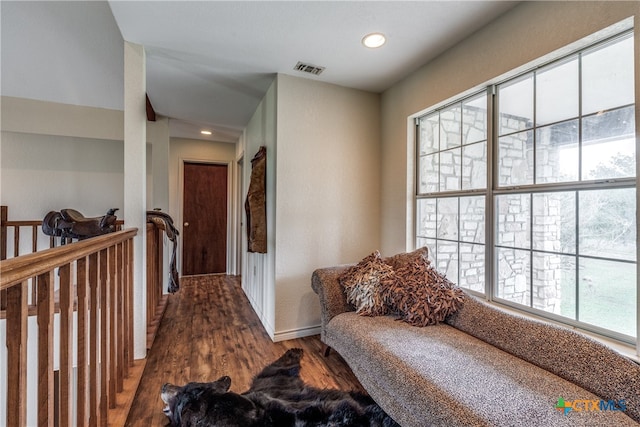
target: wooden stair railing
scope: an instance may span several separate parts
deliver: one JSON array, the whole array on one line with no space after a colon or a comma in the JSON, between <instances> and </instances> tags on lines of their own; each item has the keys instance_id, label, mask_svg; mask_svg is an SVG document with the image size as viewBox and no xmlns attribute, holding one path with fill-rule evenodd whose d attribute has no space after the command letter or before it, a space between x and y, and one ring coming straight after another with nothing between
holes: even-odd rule
<instances>
[{"instance_id":1,"label":"wooden stair railing","mask_svg":"<svg viewBox=\"0 0 640 427\"><path fill-rule=\"evenodd\" d=\"M164 265L163 260L165 247L163 241L164 231L149 221L146 225L147 238L146 242L147 248L147 261L146 265L147 273L147 290L146 294L147 300L147 349L151 348L165 311L168 300L168 295L163 292L163 283Z\"/></svg>"},{"instance_id":2,"label":"wooden stair railing","mask_svg":"<svg viewBox=\"0 0 640 427\"><path fill-rule=\"evenodd\" d=\"M159 228L153 223L147 223L147 258L146 262L147 276L147 348L151 347L168 301L167 296L163 291L163 279L164 269L163 264L165 245L163 239L165 231ZM42 231L42 220L8 220L8 206L0 206L0 260L36 252L40 249L51 248L62 245L61 237L46 236ZM4 318L6 306L6 292L0 292L0 319ZM54 302L56 313L60 312L59 301L59 293L56 293ZM29 315L35 315L35 304L29 303ZM116 223L116 230L121 230L125 222L119 219ZM25 247L26 242L22 240L31 240L31 247ZM35 292L31 288L29 295L36 296ZM70 243L72 239L67 239L66 243ZM31 287L36 281L30 281ZM41 240L46 239L46 244Z\"/></svg>"},{"instance_id":3,"label":"wooden stair railing","mask_svg":"<svg viewBox=\"0 0 640 427\"><path fill-rule=\"evenodd\" d=\"M108 410L115 407L117 397L133 363L133 241L138 229L128 229L81 241L0 261L0 292L5 295L7 366L0 366L0 371L6 369L6 420L0 420L0 424L11 426L23 426L27 424L27 401L31 411L36 411L37 425L72 425L75 413L77 425L108 426ZM28 331L37 335L37 367L27 366L27 349ZM37 391L27 398L27 373L28 369L37 369ZM58 389L54 390L54 353L59 354ZM59 311L60 337L54 343L54 316ZM30 300L37 319L37 328L29 328ZM54 288L59 288L59 305L54 304ZM59 408L54 408L54 395L59 395ZM77 366L77 384L74 388L73 371ZM73 311L77 310L77 320L74 321Z\"/></svg>"}]
</instances>

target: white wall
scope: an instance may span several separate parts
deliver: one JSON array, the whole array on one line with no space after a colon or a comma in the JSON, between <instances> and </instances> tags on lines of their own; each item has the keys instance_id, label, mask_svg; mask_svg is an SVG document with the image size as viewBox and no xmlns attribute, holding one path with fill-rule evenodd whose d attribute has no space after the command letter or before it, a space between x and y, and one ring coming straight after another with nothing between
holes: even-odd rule
<instances>
[{"instance_id":1,"label":"white wall","mask_svg":"<svg viewBox=\"0 0 640 427\"><path fill-rule=\"evenodd\" d=\"M266 146L267 152L266 202L267 206L267 254L247 253L246 226L246 214L243 214L243 227L242 244L244 257L243 262L242 287L250 302L270 337L274 339L275 329L275 267L276 247L275 243L276 223L276 194L277 126L276 114L277 108L277 93L278 81L276 80L271 86L256 110L244 131L241 142L243 147L238 154L243 156L243 204L247 194L251 172L251 161L261 146Z\"/></svg>"},{"instance_id":2,"label":"white wall","mask_svg":"<svg viewBox=\"0 0 640 427\"><path fill-rule=\"evenodd\" d=\"M251 170L250 162L261 145L267 146L267 218L268 254L246 253L246 229L243 234L244 269L243 274L243 289L272 339L279 341L318 333L320 320L319 302L310 285L311 274L317 268L356 261L379 247L379 192L380 182L379 95L286 75L278 75L245 130L237 156L242 157L244 164L244 182L242 194L246 197Z\"/></svg>"},{"instance_id":3,"label":"white wall","mask_svg":"<svg viewBox=\"0 0 640 427\"><path fill-rule=\"evenodd\" d=\"M169 131L169 118L156 115L156 122L147 122L147 185L147 210L153 210L157 208L166 213L169 213L169 146L170 142ZM162 277L163 282L162 287L164 293L168 293L168 288L170 273L170 265L173 243L164 235L163 241L164 243L163 272Z\"/></svg>"},{"instance_id":4,"label":"white wall","mask_svg":"<svg viewBox=\"0 0 640 427\"><path fill-rule=\"evenodd\" d=\"M279 75L277 93L277 155L276 196L275 339L280 340L317 333L320 317L318 298L310 287L311 273L317 268L357 261L379 248L380 166L380 142L379 131L380 109L379 95L302 78Z\"/></svg>"},{"instance_id":5,"label":"white wall","mask_svg":"<svg viewBox=\"0 0 640 427\"><path fill-rule=\"evenodd\" d=\"M1 97L2 129L0 144L1 163L0 180L0 202L9 206L9 219L39 219L43 208L48 210L80 206L80 211L89 215L97 214L103 211L104 206L119 207L118 216L123 217L124 155L123 147L124 131L124 115L122 111L8 97ZM160 207L166 211L169 203L169 127L167 118L159 117L156 122L147 122L147 151L153 155L147 162L152 183L147 199L152 207ZM56 188L52 190L52 185L59 176L66 176ZM45 176L47 171L54 173L53 177ZM119 179L114 179L117 174L121 175ZM102 195L95 188L101 188Z\"/></svg>"},{"instance_id":6,"label":"white wall","mask_svg":"<svg viewBox=\"0 0 640 427\"><path fill-rule=\"evenodd\" d=\"M636 24L640 24L640 2L524 2L384 92L382 96L382 213L382 250L386 253L393 253L412 248L413 242L412 209L413 161L413 135L408 131L407 118L412 115L458 95L495 81L513 70L526 69L535 61L543 57L550 59L555 51L562 50L567 46L631 16L636 16ZM636 45L640 42L639 32L636 26ZM640 74L640 67L636 67L636 73Z\"/></svg>"},{"instance_id":7,"label":"white wall","mask_svg":"<svg viewBox=\"0 0 640 427\"><path fill-rule=\"evenodd\" d=\"M12 97L2 96L1 101L2 114L1 121L1 127L3 131L89 138L123 141L124 132L124 118L123 111L109 109L89 107Z\"/></svg>"},{"instance_id":8,"label":"white wall","mask_svg":"<svg viewBox=\"0 0 640 427\"><path fill-rule=\"evenodd\" d=\"M169 212L169 149L170 143L168 118L157 115L155 122L147 122L147 138L149 150L147 160L147 174L152 178L148 180L147 188L148 192L148 197L147 210L158 208L165 212Z\"/></svg>"},{"instance_id":9,"label":"white wall","mask_svg":"<svg viewBox=\"0 0 640 427\"><path fill-rule=\"evenodd\" d=\"M48 211L71 207L91 216L97 216L106 212L108 208L115 207L122 208L123 204L122 192L123 184L123 142L73 137L55 136L8 132L2 131L2 163L1 167L2 185L1 204L9 206L10 219L42 219Z\"/></svg>"},{"instance_id":10,"label":"white wall","mask_svg":"<svg viewBox=\"0 0 640 427\"><path fill-rule=\"evenodd\" d=\"M139 229L133 240L133 258L134 268L132 273L133 283L133 304L135 308L133 315L133 334L134 356L137 360L146 356L146 314L147 306L146 253L146 243L147 177L146 100L146 64L144 46L124 41L124 147L126 155L124 157L124 213L123 217L127 228L131 227Z\"/></svg>"},{"instance_id":11,"label":"white wall","mask_svg":"<svg viewBox=\"0 0 640 427\"><path fill-rule=\"evenodd\" d=\"M101 215L110 207L123 208L123 161L124 155L122 137L123 116L121 111L68 105L6 97L2 97L2 116L0 180L0 204L9 206L9 220L42 219L48 211L69 207L77 209L89 216ZM31 249L29 244L20 246ZM41 238L43 245L48 242Z\"/></svg>"}]
</instances>

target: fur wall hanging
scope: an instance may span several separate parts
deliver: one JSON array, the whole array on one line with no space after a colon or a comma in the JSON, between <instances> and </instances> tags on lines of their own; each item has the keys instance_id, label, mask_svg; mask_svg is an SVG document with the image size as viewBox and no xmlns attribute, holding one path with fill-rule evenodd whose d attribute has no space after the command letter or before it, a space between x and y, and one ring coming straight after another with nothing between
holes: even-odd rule
<instances>
[{"instance_id":1,"label":"fur wall hanging","mask_svg":"<svg viewBox=\"0 0 640 427\"><path fill-rule=\"evenodd\" d=\"M267 253L267 233L266 210L266 147L262 145L257 153L251 161L252 167L249 188L245 204L247 226L248 248L248 252Z\"/></svg>"}]
</instances>

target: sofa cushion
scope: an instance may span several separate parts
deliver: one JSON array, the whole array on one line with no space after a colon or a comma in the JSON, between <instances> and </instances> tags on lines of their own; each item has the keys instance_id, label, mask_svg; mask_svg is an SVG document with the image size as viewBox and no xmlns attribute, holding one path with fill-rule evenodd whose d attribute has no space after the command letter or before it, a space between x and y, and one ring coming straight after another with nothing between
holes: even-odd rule
<instances>
[{"instance_id":1,"label":"sofa cushion","mask_svg":"<svg viewBox=\"0 0 640 427\"><path fill-rule=\"evenodd\" d=\"M354 266L349 268L339 277L339 281L344 288L348 302L355 307L358 314L368 316L375 316L387 314L389 310L387 305L383 298L381 291L381 283L385 281L395 281L395 274L392 267L383 262L379 252L375 251Z\"/></svg>"},{"instance_id":2,"label":"sofa cushion","mask_svg":"<svg viewBox=\"0 0 640 427\"><path fill-rule=\"evenodd\" d=\"M382 295L394 311L398 312L404 321L415 326L423 326L432 325L442 322L445 318L459 309L463 302L464 294L461 289L456 286L432 267L426 257L420 256L413 256L410 260L394 270L397 280L382 281Z\"/></svg>"},{"instance_id":3,"label":"sofa cushion","mask_svg":"<svg viewBox=\"0 0 640 427\"><path fill-rule=\"evenodd\" d=\"M426 328L416 328L395 320L392 316L364 317L348 312L333 317L326 327L325 343L335 349L347 362L364 387L384 410L404 427L445 426L513 426L519 425L574 426L629 426L638 425L621 411L579 412L565 414L554 407L561 396L567 401L579 399L596 400L600 398L577 385L444 323ZM569 361L558 360L559 365Z\"/></svg>"}]
</instances>

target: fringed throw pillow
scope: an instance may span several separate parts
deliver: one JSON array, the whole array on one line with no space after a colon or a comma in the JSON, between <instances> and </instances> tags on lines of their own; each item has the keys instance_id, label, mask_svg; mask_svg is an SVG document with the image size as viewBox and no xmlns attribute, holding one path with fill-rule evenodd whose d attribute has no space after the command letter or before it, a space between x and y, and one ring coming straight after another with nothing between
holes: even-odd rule
<instances>
[{"instance_id":1,"label":"fringed throw pillow","mask_svg":"<svg viewBox=\"0 0 640 427\"><path fill-rule=\"evenodd\" d=\"M415 262L424 260L428 262L428 247L424 246L413 251L412 252L400 253L383 259L384 262L392 267L396 272L410 264Z\"/></svg>"},{"instance_id":2,"label":"fringed throw pillow","mask_svg":"<svg viewBox=\"0 0 640 427\"><path fill-rule=\"evenodd\" d=\"M395 275L393 268L383 262L378 251L375 252L366 257L356 265L346 270L338 279L346 294L348 303L354 306L358 314L368 316L377 316L387 314L389 310L381 295L381 283L387 281L395 281Z\"/></svg>"},{"instance_id":3,"label":"fringed throw pillow","mask_svg":"<svg viewBox=\"0 0 640 427\"><path fill-rule=\"evenodd\" d=\"M433 268L425 257L416 257L410 262L395 271L397 279L392 281L384 281L382 297L402 318L406 322L415 326L423 326L432 325L442 322L449 315L457 311L463 305L464 295L462 290Z\"/></svg>"}]
</instances>

